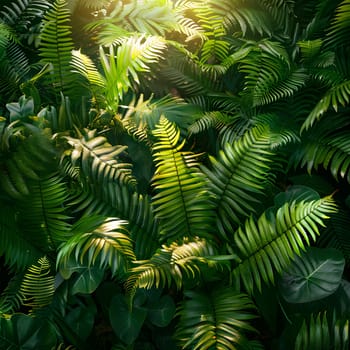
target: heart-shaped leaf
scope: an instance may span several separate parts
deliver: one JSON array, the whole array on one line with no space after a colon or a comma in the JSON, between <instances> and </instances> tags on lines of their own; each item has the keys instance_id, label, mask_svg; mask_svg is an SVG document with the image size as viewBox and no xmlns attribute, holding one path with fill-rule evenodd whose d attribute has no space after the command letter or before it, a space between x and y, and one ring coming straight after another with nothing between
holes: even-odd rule
<instances>
[{"instance_id":1,"label":"heart-shaped leaf","mask_svg":"<svg viewBox=\"0 0 350 350\"><path fill-rule=\"evenodd\" d=\"M72 288L72 294L83 293L90 294L95 291L103 279L104 275L104 270L97 267L80 266L79 273L74 282Z\"/></svg>"},{"instance_id":2,"label":"heart-shaped leaf","mask_svg":"<svg viewBox=\"0 0 350 350\"><path fill-rule=\"evenodd\" d=\"M148 305L148 319L155 325L159 327L165 327L170 323L174 316L176 309L175 303L171 297L166 295L159 300Z\"/></svg>"},{"instance_id":3,"label":"heart-shaped leaf","mask_svg":"<svg viewBox=\"0 0 350 350\"><path fill-rule=\"evenodd\" d=\"M140 332L142 326L146 318L147 314L147 309L140 307L134 306L131 310L127 304L124 295L119 294L114 296L111 302L109 313L111 324L114 331L119 338L124 342L129 345L133 343L137 338Z\"/></svg>"},{"instance_id":4,"label":"heart-shaped leaf","mask_svg":"<svg viewBox=\"0 0 350 350\"><path fill-rule=\"evenodd\" d=\"M325 249L310 247L306 252L299 257L297 257L283 275L280 284L280 291L285 300L291 303L305 303L310 302L324 298L334 293L338 288L341 282L343 270L344 270L345 260L341 253L335 249Z\"/></svg>"}]
</instances>

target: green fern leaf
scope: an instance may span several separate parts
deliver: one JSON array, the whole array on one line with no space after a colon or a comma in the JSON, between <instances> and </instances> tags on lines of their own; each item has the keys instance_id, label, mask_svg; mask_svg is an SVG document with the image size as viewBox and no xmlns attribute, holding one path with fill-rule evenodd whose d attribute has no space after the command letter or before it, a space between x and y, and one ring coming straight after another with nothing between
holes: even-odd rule
<instances>
[{"instance_id":1,"label":"green fern leaf","mask_svg":"<svg viewBox=\"0 0 350 350\"><path fill-rule=\"evenodd\" d=\"M205 184L204 176L200 173L198 168L195 154L182 151L183 143L179 143L180 131L170 122L165 118L161 116L159 125L153 132L157 140L153 147L156 169L153 180L153 185L157 193L153 198L153 202L157 218L160 220L161 229L161 233L165 239L174 239L185 236L192 237L200 236L201 237L207 236L212 230L213 214L211 200L204 188Z\"/></svg>"},{"instance_id":2,"label":"green fern leaf","mask_svg":"<svg viewBox=\"0 0 350 350\"><path fill-rule=\"evenodd\" d=\"M241 276L245 287L249 293L252 293L255 285L261 292L262 280L266 283L274 283L275 279L275 272L280 273L286 268L296 254L300 255L302 250L312 242L310 241L315 241L319 233L318 225L324 225L323 221L336 211L336 205L330 196L325 198L308 202L290 203L285 203L274 215L271 211L263 214L255 221L252 216L246 221L243 227L240 227L234 236L234 240L242 260L239 265L235 268L234 273L237 276Z\"/></svg>"},{"instance_id":3,"label":"green fern leaf","mask_svg":"<svg viewBox=\"0 0 350 350\"><path fill-rule=\"evenodd\" d=\"M72 55L71 54L74 47L71 37L70 12L66 7L67 3L65 0L56 0L50 10L46 12L40 36L40 40L39 55L41 56L44 63L52 64L52 71L50 75L50 78L56 92L57 93L62 91L65 95L69 95L70 83L74 81L72 77L70 65Z\"/></svg>"},{"instance_id":4,"label":"green fern leaf","mask_svg":"<svg viewBox=\"0 0 350 350\"><path fill-rule=\"evenodd\" d=\"M182 349L189 349L198 350L202 349L233 350L245 341L244 331L254 331L254 328L247 322L255 317L251 312L255 307L247 295L237 293L232 287L213 286L208 290L189 290L184 292L186 300L182 301L178 310L179 322L176 329L175 338L179 343Z\"/></svg>"},{"instance_id":5,"label":"green fern leaf","mask_svg":"<svg viewBox=\"0 0 350 350\"><path fill-rule=\"evenodd\" d=\"M341 105L344 107L349 105L350 99L350 79L343 82L334 86L326 92L326 93L313 109L304 122L300 131L307 130L310 128L328 111L330 107L334 107L333 108L336 113Z\"/></svg>"},{"instance_id":6,"label":"green fern leaf","mask_svg":"<svg viewBox=\"0 0 350 350\"><path fill-rule=\"evenodd\" d=\"M130 261L135 259L131 240L125 226L128 222L115 218L108 218L96 216L85 217L76 222L72 229L70 238L60 246L57 257L57 267L64 278L69 278L73 272L79 270L81 266L96 267L103 269L110 268L113 276L126 274Z\"/></svg>"},{"instance_id":7,"label":"green fern leaf","mask_svg":"<svg viewBox=\"0 0 350 350\"><path fill-rule=\"evenodd\" d=\"M72 148L70 155L72 166L80 168L80 173L81 179L89 182L98 183L102 186L106 185L110 182L116 182L134 188L136 181L132 175L131 168L131 164L119 161L119 158L126 149L128 147L119 145L113 146L108 143L106 138L102 136L96 136L96 130L89 130L85 129L85 135L80 135L79 139L70 137L66 137L67 142ZM63 158L67 156L64 153Z\"/></svg>"},{"instance_id":8,"label":"green fern leaf","mask_svg":"<svg viewBox=\"0 0 350 350\"><path fill-rule=\"evenodd\" d=\"M24 296L23 301L23 305L30 307L33 312L50 304L52 300L55 291L54 284L55 278L51 272L51 265L47 257L43 257L38 260L37 265L31 265L24 276L21 286L20 290Z\"/></svg>"},{"instance_id":9,"label":"green fern leaf","mask_svg":"<svg viewBox=\"0 0 350 350\"><path fill-rule=\"evenodd\" d=\"M311 315L308 320L304 320L298 333L295 343L295 348L301 350L314 349L327 350L332 348L342 350L348 349L349 345L349 334L348 330L349 326L349 321L336 320L334 316L330 316L324 313L320 313L315 315Z\"/></svg>"},{"instance_id":10,"label":"green fern leaf","mask_svg":"<svg viewBox=\"0 0 350 350\"><path fill-rule=\"evenodd\" d=\"M270 164L274 155L270 149L271 145L265 127L256 127L247 132L244 136L231 145L226 143L220 152L217 159L211 157L212 169L202 168L210 181L208 185L209 190L214 196L213 200L216 204L217 208L217 225L220 235L227 240L227 234L234 231L236 226L240 223L241 218L249 216L254 210L254 205L257 195L262 194L267 182L271 168Z\"/></svg>"},{"instance_id":11,"label":"green fern leaf","mask_svg":"<svg viewBox=\"0 0 350 350\"><path fill-rule=\"evenodd\" d=\"M201 276L201 270L207 268L208 265L218 266L216 262L205 259L209 256L215 255L216 251L214 247L209 242L198 238L192 241L186 240L181 244L174 242L168 246L164 245L148 260L138 261L133 262L139 266L131 268L130 275L126 283L126 287L130 294L133 296L137 288L144 288L149 289L153 287L160 288L169 287L174 283L179 290L186 279L193 279Z\"/></svg>"}]
</instances>

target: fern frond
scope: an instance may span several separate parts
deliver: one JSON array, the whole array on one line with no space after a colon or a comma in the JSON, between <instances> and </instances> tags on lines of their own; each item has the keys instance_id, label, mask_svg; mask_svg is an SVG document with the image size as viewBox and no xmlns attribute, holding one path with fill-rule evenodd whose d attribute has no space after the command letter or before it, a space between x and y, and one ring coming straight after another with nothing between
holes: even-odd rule
<instances>
[{"instance_id":1,"label":"fern frond","mask_svg":"<svg viewBox=\"0 0 350 350\"><path fill-rule=\"evenodd\" d=\"M131 170L131 164L119 161L121 154L126 151L126 146L121 146L119 145L113 146L109 144L106 138L102 136L96 136L96 130L85 130L85 135L79 135L81 138L65 137L68 143L72 148L70 151L71 162L74 167L79 167L80 169L81 178L93 183L98 183L102 186L106 185L110 182L117 182L129 186L134 187L136 183Z\"/></svg>"},{"instance_id":2,"label":"fern frond","mask_svg":"<svg viewBox=\"0 0 350 350\"><path fill-rule=\"evenodd\" d=\"M0 298L0 317L3 317L5 315L11 314L19 310L23 302L24 297L21 291L21 285L25 271L21 271L13 276L7 285L1 293Z\"/></svg>"},{"instance_id":3,"label":"fern frond","mask_svg":"<svg viewBox=\"0 0 350 350\"><path fill-rule=\"evenodd\" d=\"M311 173L313 169L318 169L321 164L325 170L329 170L335 179L343 178L350 182L350 151L349 132L345 131L341 131L324 135L320 135L316 129L312 132L314 136L310 136L310 133L304 135L302 144L294 152L291 159L295 165L306 166L308 172ZM325 124L324 122L320 127L320 131L324 130ZM336 118L334 118L334 122L336 123Z\"/></svg>"},{"instance_id":4,"label":"fern frond","mask_svg":"<svg viewBox=\"0 0 350 350\"><path fill-rule=\"evenodd\" d=\"M349 320L344 321L335 319L335 315L331 316L324 313L317 314L312 314L308 320L304 320L298 333L295 343L295 348L301 350L314 349L327 350L332 348L342 350L348 349L349 345Z\"/></svg>"},{"instance_id":5,"label":"fern frond","mask_svg":"<svg viewBox=\"0 0 350 350\"><path fill-rule=\"evenodd\" d=\"M296 92L304 85L307 75L303 68L292 67L288 53L279 43L265 40L257 44L257 47L241 60L239 67L239 71L245 74L245 83L244 94L250 95L254 106L264 105L274 102L283 98L292 96Z\"/></svg>"},{"instance_id":6,"label":"fern frond","mask_svg":"<svg viewBox=\"0 0 350 350\"><path fill-rule=\"evenodd\" d=\"M335 16L331 24L326 40L328 45L337 46L342 46L342 45L346 46L349 42L349 38L348 34L350 27L350 0L343 0L338 6L336 10Z\"/></svg>"},{"instance_id":7,"label":"fern frond","mask_svg":"<svg viewBox=\"0 0 350 350\"><path fill-rule=\"evenodd\" d=\"M137 288L144 288L149 289L153 287L160 288L169 287L174 283L179 290L186 279L193 279L201 276L201 269L205 269L209 265L218 265L213 261L207 260L206 257L215 255L216 249L208 241L198 238L191 241L185 239L183 243L172 242L169 246L163 245L149 260L137 261L134 262L137 266L131 269L129 278L126 283L126 288L132 296L135 293Z\"/></svg>"},{"instance_id":8,"label":"fern frond","mask_svg":"<svg viewBox=\"0 0 350 350\"><path fill-rule=\"evenodd\" d=\"M115 218L108 218L96 216L84 217L74 224L71 233L72 237L62 244L59 249L57 257L57 267L65 278L69 278L72 272L71 267L73 258L74 264L99 267L103 269L110 268L113 276L118 274L123 275L127 271L130 261L135 259L131 240L125 227L128 222Z\"/></svg>"},{"instance_id":9,"label":"fern frond","mask_svg":"<svg viewBox=\"0 0 350 350\"><path fill-rule=\"evenodd\" d=\"M153 185L157 194L153 198L153 202L155 210L156 216L160 221L162 235L166 239L186 236L191 237L199 236L201 237L206 236L212 231L213 214L211 200L204 188L205 184L204 176L200 172L198 168L195 154L182 151L183 143L179 144L180 132L175 126L164 117L161 117L159 125L153 132L157 141L153 144L154 158L156 165L156 169L153 180Z\"/></svg>"},{"instance_id":10,"label":"fern frond","mask_svg":"<svg viewBox=\"0 0 350 350\"><path fill-rule=\"evenodd\" d=\"M24 268L38 260L43 253L38 247L33 244L32 237L27 236L19 227L16 216L16 214L13 210L9 210L10 206L9 205L5 207L1 206L0 217L0 255L4 257L4 260L7 266L12 267L19 271L23 270Z\"/></svg>"},{"instance_id":11,"label":"fern frond","mask_svg":"<svg viewBox=\"0 0 350 350\"><path fill-rule=\"evenodd\" d=\"M60 177L56 174L51 174L50 176L44 177L39 180L30 180L29 185L30 195L19 204L21 211L21 218L19 226L23 232L27 235L29 240L36 246L46 253L54 250L63 242L70 237L69 228L70 230L69 218L66 214L65 209L63 205L66 201L68 196L67 188Z\"/></svg>"},{"instance_id":12,"label":"fern frond","mask_svg":"<svg viewBox=\"0 0 350 350\"><path fill-rule=\"evenodd\" d=\"M30 307L32 312L35 312L37 309L42 308L50 304L52 300L55 291L54 284L55 278L52 274L51 269L51 265L47 257L44 257L39 259L36 265L31 265L27 270L24 276L23 280L21 284L21 291L23 295L23 305Z\"/></svg>"},{"instance_id":13,"label":"fern frond","mask_svg":"<svg viewBox=\"0 0 350 350\"><path fill-rule=\"evenodd\" d=\"M317 242L318 246L323 247L331 247L337 249L342 252L347 261L350 261L350 241L348 233L348 228L350 224L350 219L349 212L343 209L339 209L337 213L333 214L327 223L327 226L321 235Z\"/></svg>"},{"instance_id":14,"label":"fern frond","mask_svg":"<svg viewBox=\"0 0 350 350\"><path fill-rule=\"evenodd\" d=\"M278 209L275 214L271 212L262 214L256 222L251 216L245 223L244 226L239 228L234 235L234 240L242 260L238 266L234 269L234 274L241 277L245 287L249 293L253 292L255 286L261 291L262 280L266 283L274 283L275 277L275 272L280 273L286 268L296 254L300 255L301 251L313 241L315 241L319 233L318 225L324 226L323 221L336 211L336 204L330 196L325 198L308 202L302 201L298 203L286 203Z\"/></svg>"},{"instance_id":15,"label":"fern frond","mask_svg":"<svg viewBox=\"0 0 350 350\"><path fill-rule=\"evenodd\" d=\"M105 80L104 78L97 69L94 63L88 56L84 54L79 50L72 50L72 59L71 64L72 68L72 72L76 72L86 79L83 81L81 83L86 90L91 94L93 101L100 102L103 100L103 97L101 96L105 86Z\"/></svg>"},{"instance_id":16,"label":"fern frond","mask_svg":"<svg viewBox=\"0 0 350 350\"><path fill-rule=\"evenodd\" d=\"M184 292L185 300L181 302L177 313L179 317L179 321L176 329L175 338L183 349L191 349L195 350L204 349L213 349L230 350L234 349L245 341L244 331L254 331L254 328L247 322L256 317L251 312L255 307L247 295L237 293L232 287L212 286L211 290L189 290Z\"/></svg>"},{"instance_id":17,"label":"fern frond","mask_svg":"<svg viewBox=\"0 0 350 350\"><path fill-rule=\"evenodd\" d=\"M310 129L328 110L331 106L336 113L340 106L344 107L349 105L350 99L350 80L346 80L341 83L334 86L326 92L311 112L307 117L302 126L301 131Z\"/></svg>"},{"instance_id":18,"label":"fern frond","mask_svg":"<svg viewBox=\"0 0 350 350\"><path fill-rule=\"evenodd\" d=\"M227 234L234 231L236 226L240 223L242 217L247 217L253 212L257 194L262 194L269 176L271 168L270 164L274 155L271 151L271 147L266 128L258 126L245 133L245 135L231 145L225 143L217 158L211 157L211 168L202 168L209 180L208 189L214 196L213 200L216 204L217 208L217 226L220 234L223 238L227 238Z\"/></svg>"},{"instance_id":19,"label":"fern frond","mask_svg":"<svg viewBox=\"0 0 350 350\"><path fill-rule=\"evenodd\" d=\"M70 67L71 57L71 53L74 47L71 36L70 13L66 6L66 0L56 0L50 10L46 12L43 23L43 26L40 35L40 40L39 55L41 56L44 63L52 64L52 71L50 75L51 82L57 94L62 91L65 95L69 95L69 91L71 88L71 83L74 82L72 76Z\"/></svg>"}]
</instances>

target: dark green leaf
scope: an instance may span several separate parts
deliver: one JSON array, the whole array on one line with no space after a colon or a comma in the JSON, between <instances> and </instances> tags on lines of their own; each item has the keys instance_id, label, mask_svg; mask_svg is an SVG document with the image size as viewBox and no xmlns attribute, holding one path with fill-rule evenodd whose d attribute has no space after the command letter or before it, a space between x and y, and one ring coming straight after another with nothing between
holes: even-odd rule
<instances>
[{"instance_id":1,"label":"dark green leaf","mask_svg":"<svg viewBox=\"0 0 350 350\"><path fill-rule=\"evenodd\" d=\"M344 258L340 252L335 249L323 249L311 247L305 253L295 259L291 265L283 275L281 280L280 287L281 292L286 301L293 303L305 303L321 299L330 295L336 291L341 283L341 279L344 268L345 262Z\"/></svg>"},{"instance_id":2,"label":"dark green leaf","mask_svg":"<svg viewBox=\"0 0 350 350\"><path fill-rule=\"evenodd\" d=\"M114 331L119 338L124 342L129 345L135 341L139 334L142 326L146 318L147 314L147 310L143 308L135 306L131 310L128 306L123 295L116 295L112 300L109 313L110 319L111 324Z\"/></svg>"},{"instance_id":3,"label":"dark green leaf","mask_svg":"<svg viewBox=\"0 0 350 350\"><path fill-rule=\"evenodd\" d=\"M165 295L158 301L153 303L148 306L148 319L155 325L159 327L165 327L170 323L174 316L176 308L174 301L169 295Z\"/></svg>"}]
</instances>

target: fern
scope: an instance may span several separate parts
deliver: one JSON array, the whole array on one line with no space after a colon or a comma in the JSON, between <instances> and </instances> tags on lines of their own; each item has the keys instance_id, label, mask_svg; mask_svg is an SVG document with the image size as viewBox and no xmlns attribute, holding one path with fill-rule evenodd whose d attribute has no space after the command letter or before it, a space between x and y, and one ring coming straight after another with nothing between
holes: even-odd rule
<instances>
[{"instance_id":1,"label":"fern","mask_svg":"<svg viewBox=\"0 0 350 350\"><path fill-rule=\"evenodd\" d=\"M197 238L192 241L185 239L182 244L174 242L168 246L164 245L148 260L138 261L133 262L138 266L131 268L129 277L126 283L126 287L131 296L135 294L137 288L144 288L149 289L153 287L160 288L169 287L174 284L178 290L181 288L186 279L193 279L201 277L202 269L204 269L208 266L218 266L218 263L205 258L216 254L216 249L208 242L202 239Z\"/></svg>"},{"instance_id":2,"label":"fern","mask_svg":"<svg viewBox=\"0 0 350 350\"><path fill-rule=\"evenodd\" d=\"M333 46L339 46L343 45L345 46L348 42L349 38L348 37L348 33L350 26L350 4L349 0L344 0L337 6L336 13L334 17L328 32L327 43Z\"/></svg>"},{"instance_id":3,"label":"fern","mask_svg":"<svg viewBox=\"0 0 350 350\"><path fill-rule=\"evenodd\" d=\"M72 229L70 238L60 246L57 257L57 266L64 278L69 278L72 273L77 267L82 265L90 267L96 266L103 269L110 268L112 275L123 275L127 271L129 263L135 258L133 252L131 240L125 228L126 222L116 218L108 218L96 216L85 217L76 222Z\"/></svg>"},{"instance_id":4,"label":"fern","mask_svg":"<svg viewBox=\"0 0 350 350\"><path fill-rule=\"evenodd\" d=\"M250 213L254 212L254 203L257 201L256 196L263 193L271 168L269 164L272 160L273 154L270 149L270 142L268 138L268 134L264 127L256 127L249 131L240 139L233 144L225 144L223 148L219 153L217 159L210 157L212 167L203 169L209 180L208 189L214 196L213 200L216 204L217 218L216 222L220 234L222 238L227 239L227 234L235 230L235 226L239 224L242 217L247 217Z\"/></svg>"},{"instance_id":5,"label":"fern","mask_svg":"<svg viewBox=\"0 0 350 350\"><path fill-rule=\"evenodd\" d=\"M42 308L50 304L52 300L55 291L54 284L55 277L51 274L51 265L47 257L43 257L38 260L37 265L32 265L28 268L26 273L21 284L20 292L23 294L23 305L27 306L31 308L31 312L35 312L37 309Z\"/></svg>"},{"instance_id":6,"label":"fern","mask_svg":"<svg viewBox=\"0 0 350 350\"><path fill-rule=\"evenodd\" d=\"M308 116L304 122L302 126L301 130L307 130L311 127L328 111L331 106L335 112L338 112L339 107L343 107L348 106L350 99L350 79L343 82L332 87L326 93L320 100Z\"/></svg>"},{"instance_id":7,"label":"fern","mask_svg":"<svg viewBox=\"0 0 350 350\"><path fill-rule=\"evenodd\" d=\"M129 185L132 189L135 185L135 180L131 173L131 164L119 161L119 159L126 150L126 146L122 146L118 145L114 146L108 143L106 138L102 136L96 136L96 130L85 130L85 135L80 134L80 138L78 139L70 137L66 137L67 142L72 148L70 152L72 166L80 168L81 179L93 183L98 183L102 186L106 185L110 182L119 182L120 184ZM66 157L65 153L62 157Z\"/></svg>"},{"instance_id":8,"label":"fern","mask_svg":"<svg viewBox=\"0 0 350 350\"><path fill-rule=\"evenodd\" d=\"M292 96L296 92L303 86L307 75L303 68L296 68L292 66L287 51L278 43L265 40L257 44L257 47L241 60L239 67L239 71L245 74L245 84L244 93L251 97L252 102L254 106L258 106L268 104L274 102L283 98Z\"/></svg>"},{"instance_id":9,"label":"fern","mask_svg":"<svg viewBox=\"0 0 350 350\"><path fill-rule=\"evenodd\" d=\"M227 287L217 286L209 290L189 290L184 292L185 300L181 302L180 306L178 309L179 322L176 329L175 338L179 343L182 349L220 349L224 350L235 349L244 342L244 331L254 331L254 328L247 322L255 316L249 312L255 308L251 301L246 295L237 293L232 287Z\"/></svg>"},{"instance_id":10,"label":"fern","mask_svg":"<svg viewBox=\"0 0 350 350\"><path fill-rule=\"evenodd\" d=\"M60 178L57 174L51 174L50 176L44 177L39 180L30 182L30 196L23 200L19 205L21 212L21 218L19 226L23 232L27 235L32 243L46 253L53 251L70 236L69 230L71 225L68 222L68 217L63 206L67 199L67 188Z\"/></svg>"},{"instance_id":11,"label":"fern","mask_svg":"<svg viewBox=\"0 0 350 350\"><path fill-rule=\"evenodd\" d=\"M319 233L318 225L324 225L323 221L330 217L328 216L337 210L334 201L329 196L325 198L308 202L290 203L286 203L278 209L276 213L271 212L263 213L256 222L251 216L245 223L244 226L239 228L234 235L234 242L238 249L238 254L242 259L239 265L234 269L234 274L241 277L245 287L249 293L253 292L255 285L261 292L262 280L266 283L274 283L275 278L274 276L275 272L280 273L286 268L296 254L300 255L301 250L304 250L306 246L310 245L310 241L315 241Z\"/></svg>"},{"instance_id":12,"label":"fern","mask_svg":"<svg viewBox=\"0 0 350 350\"><path fill-rule=\"evenodd\" d=\"M205 184L204 176L199 171L197 165L196 156L190 152L181 151L183 144L179 144L180 133L178 129L164 117L161 117L159 125L153 132L157 139L153 147L154 159L157 166L153 180L153 185L157 193L153 198L153 203L155 208L156 216L160 221L161 229L161 233L165 239L175 239L184 235L190 237L201 236L199 237L207 236L212 229L213 214L209 196L203 188Z\"/></svg>"},{"instance_id":13,"label":"fern","mask_svg":"<svg viewBox=\"0 0 350 350\"><path fill-rule=\"evenodd\" d=\"M310 174L313 169L318 169L321 164L325 170L329 170L335 179L342 178L346 179L349 183L350 179L350 165L349 154L350 150L349 146L349 134L346 130L328 134L326 129L324 129L325 123L319 126L319 130L313 130L313 137L309 137L309 133L304 135L302 145L295 150L290 162L303 167L305 166ZM337 123L335 119L333 123Z\"/></svg>"},{"instance_id":14,"label":"fern","mask_svg":"<svg viewBox=\"0 0 350 350\"><path fill-rule=\"evenodd\" d=\"M308 320L304 320L298 333L295 343L295 348L301 350L313 348L314 349L327 350L332 348L336 349L345 350L349 348L349 334L348 329L349 325L349 321L336 320L334 316L330 316L324 313L312 314Z\"/></svg>"},{"instance_id":15,"label":"fern","mask_svg":"<svg viewBox=\"0 0 350 350\"><path fill-rule=\"evenodd\" d=\"M41 56L44 63L52 64L52 71L50 75L52 85L56 93L63 92L64 95L68 95L72 87L71 83L75 82L72 77L70 65L72 55L71 54L74 47L71 35L70 15L69 11L66 7L66 0L56 0L53 5L53 6L45 15L42 29L40 35L40 40L39 55Z\"/></svg>"}]
</instances>

